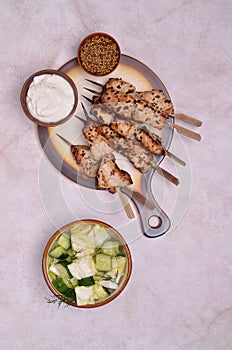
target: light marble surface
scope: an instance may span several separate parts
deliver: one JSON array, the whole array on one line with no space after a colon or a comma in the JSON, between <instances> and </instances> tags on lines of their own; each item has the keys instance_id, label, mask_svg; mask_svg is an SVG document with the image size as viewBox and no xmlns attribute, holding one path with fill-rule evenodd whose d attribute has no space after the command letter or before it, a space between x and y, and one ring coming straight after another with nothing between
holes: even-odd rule
<instances>
[{"instance_id":1,"label":"light marble surface","mask_svg":"<svg viewBox=\"0 0 232 350\"><path fill-rule=\"evenodd\" d=\"M1 245L0 348L6 350L88 349L227 350L232 349L232 300L231 177L231 100L232 2L219 0L107 1L90 0L84 1L24 1L0 0L0 43L1 51L0 118L1 166L0 175L1 197ZM51 176L59 183L65 198L74 209L72 214L78 219L88 217L101 219L118 228L129 238L131 225L138 232L138 238L129 242L133 260L133 273L126 290L112 304L93 310L81 310L70 307L65 308L47 304L45 298L51 295L43 279L41 268L42 253L48 238L56 229L56 225L65 225L67 218L60 211L57 216L60 222L54 222L52 215L56 212L56 193L49 209L41 198L41 163L45 160L37 139L34 125L24 116L19 103L19 95L23 83L30 74L44 68L57 68L76 55L77 45L84 36L95 31L104 31L112 35L119 41L122 52L139 59L155 71L165 84L174 102L177 112L185 112L203 120L201 144L182 137L182 143L190 160L189 166L192 172L190 200L176 229L157 239L148 239L142 235L137 219L130 225L123 212L109 212L105 214L94 209L85 198L89 198L89 192L79 188L56 172ZM165 184L165 209L171 216L172 202L176 199L170 184ZM104 194L99 200L105 202L108 209L111 204L111 198ZM179 139L175 136L172 148Z\"/></svg>"}]
</instances>

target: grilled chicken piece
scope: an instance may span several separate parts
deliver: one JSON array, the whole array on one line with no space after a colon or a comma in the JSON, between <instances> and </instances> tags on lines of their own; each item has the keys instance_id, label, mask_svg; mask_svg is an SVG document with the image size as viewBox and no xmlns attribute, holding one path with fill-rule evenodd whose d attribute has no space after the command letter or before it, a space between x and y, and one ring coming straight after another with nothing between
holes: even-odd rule
<instances>
[{"instance_id":1,"label":"grilled chicken piece","mask_svg":"<svg viewBox=\"0 0 232 350\"><path fill-rule=\"evenodd\" d=\"M98 170L99 168L99 161L97 161L93 158L91 154L90 149L88 146L78 145L72 145L71 147L71 151L76 162L79 166L78 169L84 179L87 180L90 178L95 178Z\"/></svg>"},{"instance_id":2,"label":"grilled chicken piece","mask_svg":"<svg viewBox=\"0 0 232 350\"><path fill-rule=\"evenodd\" d=\"M142 99L152 104L155 103L156 103L160 100L164 98L166 98L166 96L164 95L162 90L154 89L153 89L149 91L138 92L138 93Z\"/></svg>"},{"instance_id":3,"label":"grilled chicken piece","mask_svg":"<svg viewBox=\"0 0 232 350\"><path fill-rule=\"evenodd\" d=\"M174 107L170 99L167 98L164 94L162 90L152 89L151 91L139 92L138 93L139 95L142 99L150 104L155 108L161 112L162 112L165 117L168 118L168 115L174 113Z\"/></svg>"},{"instance_id":4,"label":"grilled chicken piece","mask_svg":"<svg viewBox=\"0 0 232 350\"><path fill-rule=\"evenodd\" d=\"M103 92L104 92L108 89L112 91L119 91L117 92L128 94L132 96L137 100L141 100L141 99L150 104L150 107L154 108L157 114L158 110L162 115L163 113L163 117L168 118L168 115L174 113L174 108L172 103L164 94L162 90L153 89L150 91L140 92L136 93L136 89L133 85L126 82L121 79L112 78L107 82L103 88Z\"/></svg>"},{"instance_id":5,"label":"grilled chicken piece","mask_svg":"<svg viewBox=\"0 0 232 350\"><path fill-rule=\"evenodd\" d=\"M136 124L132 122L134 121L129 121L119 117L116 117L110 124L111 129L113 130L122 136L126 138L130 138L134 135L136 128Z\"/></svg>"},{"instance_id":6,"label":"grilled chicken piece","mask_svg":"<svg viewBox=\"0 0 232 350\"><path fill-rule=\"evenodd\" d=\"M131 119L135 104L135 99L133 96L122 93L119 93L121 92L109 89L108 90L104 90L101 95L101 100L100 98L101 103L105 104L106 107L114 112L119 114L125 118L127 119Z\"/></svg>"},{"instance_id":7,"label":"grilled chicken piece","mask_svg":"<svg viewBox=\"0 0 232 350\"><path fill-rule=\"evenodd\" d=\"M158 138L154 137L156 136L148 130L142 129L137 129L134 134L137 141L138 141L148 150L153 154L157 155L161 155L165 153L161 143Z\"/></svg>"},{"instance_id":8,"label":"grilled chicken piece","mask_svg":"<svg viewBox=\"0 0 232 350\"><path fill-rule=\"evenodd\" d=\"M117 147L116 151L125 156L126 156L136 169L138 169L140 172L145 173L149 171L150 169L152 164L154 164L153 157L153 155L143 147L135 140L121 138L117 140Z\"/></svg>"},{"instance_id":9,"label":"grilled chicken piece","mask_svg":"<svg viewBox=\"0 0 232 350\"><path fill-rule=\"evenodd\" d=\"M98 123L93 120L90 117L86 122L82 131L87 141L91 144L96 138L99 135L98 130Z\"/></svg>"},{"instance_id":10,"label":"grilled chicken piece","mask_svg":"<svg viewBox=\"0 0 232 350\"><path fill-rule=\"evenodd\" d=\"M174 107L172 103L169 99L165 97L165 98L162 99L155 103L156 108L157 108L167 119L170 114L174 113Z\"/></svg>"},{"instance_id":11,"label":"grilled chicken piece","mask_svg":"<svg viewBox=\"0 0 232 350\"><path fill-rule=\"evenodd\" d=\"M150 105L146 102L142 100L136 102L134 111L133 115L133 119L139 122L148 124L155 128L160 129L161 129L165 126L166 120L165 116L158 110L157 110Z\"/></svg>"},{"instance_id":12,"label":"grilled chicken piece","mask_svg":"<svg viewBox=\"0 0 232 350\"><path fill-rule=\"evenodd\" d=\"M90 146L90 151L93 158L97 161L101 160L101 159L104 155L112 153L114 150L110 144L105 137L100 134L99 129L99 124L91 119L92 118L89 118L86 123L83 129L82 130L84 135L86 139L89 143L91 147Z\"/></svg>"},{"instance_id":13,"label":"grilled chicken piece","mask_svg":"<svg viewBox=\"0 0 232 350\"><path fill-rule=\"evenodd\" d=\"M132 184L132 180L129 174L125 171L120 169L117 165L115 161L115 158L113 154L102 157L103 158L97 174L97 182L98 188L106 189L110 189L112 193L116 191L116 188L125 187L131 184Z\"/></svg>"},{"instance_id":14,"label":"grilled chicken piece","mask_svg":"<svg viewBox=\"0 0 232 350\"><path fill-rule=\"evenodd\" d=\"M99 133L106 138L109 142L109 144L113 147L114 147L115 141L120 137L118 133L111 128L110 126L102 124L103 125L99 125L98 128Z\"/></svg>"},{"instance_id":15,"label":"grilled chicken piece","mask_svg":"<svg viewBox=\"0 0 232 350\"><path fill-rule=\"evenodd\" d=\"M108 90L106 89L111 89L122 92L123 93L131 93L136 92L136 87L131 84L124 81L120 78L110 78L103 88L103 89Z\"/></svg>"},{"instance_id":16,"label":"grilled chicken piece","mask_svg":"<svg viewBox=\"0 0 232 350\"><path fill-rule=\"evenodd\" d=\"M99 122L109 125L113 119L115 115L115 113L114 112L109 110L104 104L100 103L95 103L97 104L93 104L91 108L90 113L91 114L97 118Z\"/></svg>"},{"instance_id":17,"label":"grilled chicken piece","mask_svg":"<svg viewBox=\"0 0 232 350\"><path fill-rule=\"evenodd\" d=\"M126 119L133 119L138 122L148 124L156 128L161 129L163 128L166 122L166 118L164 114L156 107L151 106L148 102L143 101L142 99L137 98L137 94L124 94L118 91L111 90L107 90L102 92L101 98L101 102L106 104L106 107L122 116Z\"/></svg>"},{"instance_id":18,"label":"grilled chicken piece","mask_svg":"<svg viewBox=\"0 0 232 350\"><path fill-rule=\"evenodd\" d=\"M137 140L147 149L153 154L160 155L164 153L164 149L163 148L160 140L152 133L147 130L141 129L138 128L137 123L132 120L130 121L116 116L110 124L109 126L105 125L98 126L98 129L102 135L104 135L107 139L112 141L111 146L115 148L114 142L114 138L118 138L119 135L126 138L130 138L134 135Z\"/></svg>"},{"instance_id":19,"label":"grilled chicken piece","mask_svg":"<svg viewBox=\"0 0 232 350\"><path fill-rule=\"evenodd\" d=\"M82 159L88 154L89 150L90 150L88 146L82 145L72 145L70 146L71 150L71 154L72 153L75 160L78 165L81 164Z\"/></svg>"},{"instance_id":20,"label":"grilled chicken piece","mask_svg":"<svg viewBox=\"0 0 232 350\"><path fill-rule=\"evenodd\" d=\"M109 142L108 142L104 136L99 135L96 139L92 142L90 150L92 157L96 160L101 160L103 156L107 155L108 154L112 154L112 153L114 150L114 148L110 146Z\"/></svg>"}]
</instances>

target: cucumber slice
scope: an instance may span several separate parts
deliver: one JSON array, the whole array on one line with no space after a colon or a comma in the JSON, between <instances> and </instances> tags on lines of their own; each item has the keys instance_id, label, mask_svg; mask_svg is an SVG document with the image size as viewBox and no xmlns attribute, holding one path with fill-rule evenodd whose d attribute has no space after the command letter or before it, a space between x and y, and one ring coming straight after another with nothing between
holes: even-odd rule
<instances>
[{"instance_id":1,"label":"cucumber slice","mask_svg":"<svg viewBox=\"0 0 232 350\"><path fill-rule=\"evenodd\" d=\"M57 263L56 265L55 263L55 268L56 268L59 274L59 278L60 277L65 281L67 286L70 288L72 288L72 283L71 285L70 278L72 277L71 274L70 274L68 269L61 263Z\"/></svg>"},{"instance_id":2,"label":"cucumber slice","mask_svg":"<svg viewBox=\"0 0 232 350\"><path fill-rule=\"evenodd\" d=\"M70 247L67 251L67 253L70 257L74 258L72 257L75 257L76 253L76 251L71 248Z\"/></svg>"},{"instance_id":3,"label":"cucumber slice","mask_svg":"<svg viewBox=\"0 0 232 350\"><path fill-rule=\"evenodd\" d=\"M97 284L96 283L93 287L93 296L95 300L97 300L106 298L109 294L101 285Z\"/></svg>"},{"instance_id":4,"label":"cucumber slice","mask_svg":"<svg viewBox=\"0 0 232 350\"><path fill-rule=\"evenodd\" d=\"M55 279L57 280L52 281L52 283L56 290L61 294L68 300L74 302L76 302L75 293L75 291L73 287L71 288L68 287L66 283L67 282L66 280L59 277L59 278Z\"/></svg>"},{"instance_id":5,"label":"cucumber slice","mask_svg":"<svg viewBox=\"0 0 232 350\"><path fill-rule=\"evenodd\" d=\"M73 289L72 285L71 287L67 286L66 280L60 277L56 279L57 280L52 281L53 286L55 287L58 292L65 295L69 293Z\"/></svg>"},{"instance_id":6,"label":"cucumber slice","mask_svg":"<svg viewBox=\"0 0 232 350\"><path fill-rule=\"evenodd\" d=\"M68 250L69 249L71 245L70 241L70 237L67 233L63 232L60 236L57 241L57 244L62 247L66 250Z\"/></svg>"},{"instance_id":7,"label":"cucumber slice","mask_svg":"<svg viewBox=\"0 0 232 350\"><path fill-rule=\"evenodd\" d=\"M51 271L48 271L48 274L53 281L57 279L57 278L56 274Z\"/></svg>"},{"instance_id":8,"label":"cucumber slice","mask_svg":"<svg viewBox=\"0 0 232 350\"><path fill-rule=\"evenodd\" d=\"M101 249L102 253L108 255L113 256L117 256L119 254L120 242L116 240L107 240L102 244Z\"/></svg>"},{"instance_id":9,"label":"cucumber slice","mask_svg":"<svg viewBox=\"0 0 232 350\"><path fill-rule=\"evenodd\" d=\"M47 267L49 268L52 264L54 260L55 259L50 256L48 256L47 263Z\"/></svg>"},{"instance_id":10,"label":"cucumber slice","mask_svg":"<svg viewBox=\"0 0 232 350\"><path fill-rule=\"evenodd\" d=\"M112 265L111 256L103 254L97 254L96 257L96 261L95 266L96 264L96 269L100 271L106 271L104 272L111 271L112 267Z\"/></svg>"},{"instance_id":11,"label":"cucumber slice","mask_svg":"<svg viewBox=\"0 0 232 350\"><path fill-rule=\"evenodd\" d=\"M90 286L95 284L95 282L93 276L89 276L91 277L81 278L83 279L79 280L79 286Z\"/></svg>"},{"instance_id":12,"label":"cucumber slice","mask_svg":"<svg viewBox=\"0 0 232 350\"><path fill-rule=\"evenodd\" d=\"M79 285L79 283L77 279L73 278L71 278L70 281L72 285L74 288Z\"/></svg>"},{"instance_id":13,"label":"cucumber slice","mask_svg":"<svg viewBox=\"0 0 232 350\"><path fill-rule=\"evenodd\" d=\"M49 252L49 256L53 257L54 258L65 259L68 255L66 251L65 251L63 247L57 246L59 247L57 247L51 251Z\"/></svg>"},{"instance_id":14,"label":"cucumber slice","mask_svg":"<svg viewBox=\"0 0 232 350\"><path fill-rule=\"evenodd\" d=\"M126 257L122 256L118 256L116 259L117 267L118 272L120 273L124 273L126 265L127 260Z\"/></svg>"}]
</instances>

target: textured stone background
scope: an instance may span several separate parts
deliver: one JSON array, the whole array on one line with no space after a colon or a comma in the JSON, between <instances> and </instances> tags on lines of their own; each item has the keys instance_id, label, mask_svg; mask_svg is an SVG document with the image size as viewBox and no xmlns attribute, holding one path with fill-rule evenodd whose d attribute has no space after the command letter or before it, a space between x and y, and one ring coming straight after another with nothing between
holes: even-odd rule
<instances>
[{"instance_id":1,"label":"textured stone background","mask_svg":"<svg viewBox=\"0 0 232 350\"><path fill-rule=\"evenodd\" d=\"M0 0L0 70L0 140L1 166L0 175L1 197L0 215L1 229L1 284L0 310L1 314L0 339L0 349L22 350L73 349L98 349L217 350L228 350L232 348L232 294L231 185L231 132L232 28L231 22L232 2L215 0L105 1L92 0L82 1L24 1ZM183 137L182 141L190 159L188 166L192 169L191 194L185 215L173 231L157 239L147 239L140 232L139 238L130 243L133 260L133 274L126 290L112 304L93 310L80 310L70 307L57 309L56 305L47 305L44 298L50 295L41 273L41 258L45 244L55 229L40 197L40 171L42 152L37 139L35 126L24 116L19 103L19 95L23 83L30 74L44 68L57 68L76 55L77 46L83 37L95 31L104 31L114 36L119 42L123 52L140 60L153 69L165 84L175 104L177 113L183 111L203 120L201 144ZM90 194L81 192L73 183L55 173L54 177L60 182L64 194L76 209L76 218L99 218L117 227L123 222L125 232L128 221L123 212L117 215L95 212L82 197ZM176 195L170 194L165 205L170 215L171 202ZM132 226L139 231L140 227L135 219ZM102 200L111 203L106 194ZM173 148L178 140L177 135L173 142ZM62 212L59 216L62 222Z\"/></svg>"}]
</instances>

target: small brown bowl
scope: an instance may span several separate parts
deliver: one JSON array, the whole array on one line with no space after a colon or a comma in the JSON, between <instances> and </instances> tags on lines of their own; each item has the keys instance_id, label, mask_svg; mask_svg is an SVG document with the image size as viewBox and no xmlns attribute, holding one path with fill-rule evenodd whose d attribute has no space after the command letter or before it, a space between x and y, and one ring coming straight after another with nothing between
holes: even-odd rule
<instances>
[{"instance_id":1,"label":"small brown bowl","mask_svg":"<svg viewBox=\"0 0 232 350\"><path fill-rule=\"evenodd\" d=\"M56 126L65 122L71 118L75 112L78 102L78 93L77 88L75 84L71 78L63 72L51 69L46 69L37 72L31 75L25 82L22 88L20 96L21 105L24 112L28 118L36 124L48 127ZM57 75L63 78L68 82L72 89L74 94L74 104L69 114L55 122L45 122L38 119L34 116L31 113L28 108L27 103L27 96L28 90L35 76L43 75L45 74Z\"/></svg>"},{"instance_id":2,"label":"small brown bowl","mask_svg":"<svg viewBox=\"0 0 232 350\"><path fill-rule=\"evenodd\" d=\"M48 242L46 246L43 254L42 263L42 269L45 280L48 286L54 295L64 302L75 307L80 308L93 308L101 306L107 304L116 298L123 291L127 284L130 278L132 269L132 263L131 254L128 246L123 238L114 228L107 224L103 222L95 220L80 220L68 224L64 226L54 233ZM123 253L126 258L126 265L124 274L119 283L119 287L113 292L105 298L95 302L94 304L79 305L75 302L69 300L62 294L58 291L56 289L52 283L52 280L48 272L49 257L49 253L54 247L61 234L65 231L67 233L73 227L80 224L99 225L106 229L112 239L117 239L120 243L121 249L123 249Z\"/></svg>"},{"instance_id":3,"label":"small brown bowl","mask_svg":"<svg viewBox=\"0 0 232 350\"><path fill-rule=\"evenodd\" d=\"M120 60L121 51L119 45L115 39L110 35L105 33L97 32L89 35L82 40L78 48L77 54L77 58L80 65L86 72L92 75L97 76L104 76L114 71L118 65Z\"/></svg>"}]
</instances>

